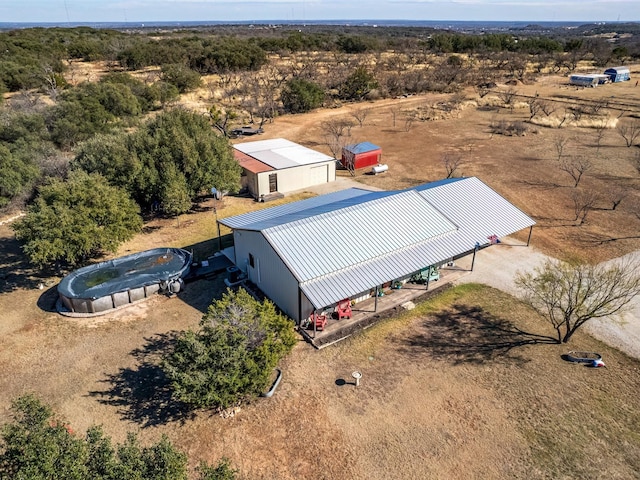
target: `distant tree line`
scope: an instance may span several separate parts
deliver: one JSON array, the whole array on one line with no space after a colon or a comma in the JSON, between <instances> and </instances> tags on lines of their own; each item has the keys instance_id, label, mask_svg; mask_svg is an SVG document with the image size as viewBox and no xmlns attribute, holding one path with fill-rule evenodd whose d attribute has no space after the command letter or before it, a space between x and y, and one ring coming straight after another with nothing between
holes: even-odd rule
<instances>
[{"instance_id":1,"label":"distant tree line","mask_svg":"<svg viewBox=\"0 0 640 480\"><path fill-rule=\"evenodd\" d=\"M51 76L60 76L66 69L69 61L107 61L130 70L137 70L150 66L181 65L202 74L236 71L255 71L267 63L269 53L314 51L353 54L389 52L458 53L476 54L513 52L534 55L574 51L578 42L584 55L597 50L612 59L624 54L634 58L640 58L639 29L636 24L628 24L626 29L636 34L628 38L617 38L614 44L589 33L597 26L586 27L578 31L554 30L542 35L537 29L523 29L502 33L465 33L413 28L361 28L333 27L271 30L257 34L256 30L222 28L203 31L170 31L151 34L82 27L77 28L23 29L0 33L0 84L9 91L42 87L50 83Z\"/></svg>"}]
</instances>

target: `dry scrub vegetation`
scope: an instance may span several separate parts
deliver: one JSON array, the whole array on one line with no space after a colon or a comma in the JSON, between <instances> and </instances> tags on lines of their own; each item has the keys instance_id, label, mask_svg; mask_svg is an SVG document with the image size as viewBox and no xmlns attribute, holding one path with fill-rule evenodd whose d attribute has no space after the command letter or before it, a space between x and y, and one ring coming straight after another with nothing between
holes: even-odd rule
<instances>
[{"instance_id":1,"label":"dry scrub vegetation","mask_svg":"<svg viewBox=\"0 0 640 480\"><path fill-rule=\"evenodd\" d=\"M638 362L578 331L571 348L603 353L608 369L589 369L560 360L565 347L538 342L546 324L505 293L475 285L457 288L407 314L389 320L359 336L318 352L301 343L283 365L284 379L275 396L244 407L235 417L223 419L205 412L186 418L173 413L157 363L158 353L176 331L195 326L210 302L223 291L221 279L199 280L176 299L160 297L89 324L72 322L52 312L58 271L39 275L26 266L8 226L0 226L0 272L5 283L0 290L0 424L7 419L10 400L25 392L34 391L65 417L78 432L98 423L119 442L128 430L138 430L142 440L157 439L164 432L196 462L228 456L244 478L317 479L434 478L635 478L640 470L640 413ZM640 249L640 177L637 145L628 146L619 127L636 125L640 114L640 88L629 82L584 90L568 86L565 77L548 75L533 82L496 85L481 94L475 90L393 98L323 108L305 115L280 115L267 124L261 139L283 137L330 154L326 121L351 121L338 140L344 142L370 141L381 146L390 171L378 177L355 171L355 181L385 189L403 188L448 176L446 159L457 159L456 175L477 176L536 220L532 244L550 255L605 260ZM146 225L145 231L120 249L118 255L161 245L191 247L204 256L215 248L214 200L207 200L179 219L156 219ZM214 99L229 98L218 82L233 84L233 79L205 78L206 87L182 97L186 105L208 112ZM259 207L245 198L227 198L215 207L221 217ZM356 390L349 382L353 369L364 372L362 386ZM249 121L250 108L238 120Z\"/></svg>"}]
</instances>

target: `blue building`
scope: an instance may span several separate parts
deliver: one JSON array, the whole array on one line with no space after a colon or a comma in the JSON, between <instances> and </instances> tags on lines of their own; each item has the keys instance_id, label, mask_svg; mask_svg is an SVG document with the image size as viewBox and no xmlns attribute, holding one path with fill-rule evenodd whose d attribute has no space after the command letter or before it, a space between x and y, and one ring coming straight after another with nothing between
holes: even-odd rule
<instances>
[{"instance_id":1,"label":"blue building","mask_svg":"<svg viewBox=\"0 0 640 480\"><path fill-rule=\"evenodd\" d=\"M614 67L606 69L603 73L609 76L612 82L619 82L626 81L630 80L630 71L628 67L620 66L618 67Z\"/></svg>"}]
</instances>

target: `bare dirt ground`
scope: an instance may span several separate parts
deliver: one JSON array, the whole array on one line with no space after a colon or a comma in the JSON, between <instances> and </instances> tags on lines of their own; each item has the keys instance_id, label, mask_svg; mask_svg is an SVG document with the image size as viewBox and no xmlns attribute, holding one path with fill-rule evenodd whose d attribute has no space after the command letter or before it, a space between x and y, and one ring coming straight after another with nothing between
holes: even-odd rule
<instances>
[{"instance_id":1,"label":"bare dirt ground","mask_svg":"<svg viewBox=\"0 0 640 480\"><path fill-rule=\"evenodd\" d=\"M0 225L0 424L7 420L10 401L24 392L36 392L80 432L93 424L103 424L107 433L122 442L127 431L137 431L143 440L155 440L164 432L196 462L228 456L245 478L285 479L470 478L638 478L640 450L636 432L640 429L639 362L579 331L569 348L601 352L609 368L589 369L560 360L567 347L545 343L544 336L551 334L541 320L500 291L474 287L386 322L336 346L316 352L301 342L283 365L284 380L273 398L258 400L227 420L204 411L188 417L173 408L156 358L176 331L196 327L208 303L223 290L220 279L195 282L175 300L162 297L89 323L62 318L52 311L59 271L38 276L25 265L8 225ZM604 261L640 249L640 224L635 207L640 181L632 165L634 150L625 147L615 129L606 131L598 156L593 152L591 128L550 129L539 126L522 138L491 135L489 125L498 117L510 121L527 117L526 109L479 110L471 104L447 120L414 123L407 132L402 120L393 126L390 108L409 109L437 101L437 96L385 100L368 105L372 110L363 128L353 127L352 141L367 140L382 146L389 173L379 176L360 175L355 179L378 188L400 188L443 177L442 152L459 151L467 161L460 173L477 176L539 221L532 240L539 253L560 256L571 254ZM570 200L571 179L555 165L554 139L569 134L575 154L591 154L595 168L583 180L585 187L604 193L614 185L622 185L630 194L616 210L594 210L585 225L575 227ZM122 247L118 255L161 245L193 246L203 252L211 251L216 234L211 200L178 221L158 219L146 225L145 232ZM297 116L283 116L267 126L263 138L283 137L327 151L320 123L330 117L347 115L354 105ZM629 82L586 90L570 89L551 77L535 85L518 85L515 90L547 98L607 96L632 104L640 100L640 88ZM247 199L230 198L217 208L221 217L258 207ZM351 385L350 373L357 369L365 374L360 388Z\"/></svg>"}]
</instances>

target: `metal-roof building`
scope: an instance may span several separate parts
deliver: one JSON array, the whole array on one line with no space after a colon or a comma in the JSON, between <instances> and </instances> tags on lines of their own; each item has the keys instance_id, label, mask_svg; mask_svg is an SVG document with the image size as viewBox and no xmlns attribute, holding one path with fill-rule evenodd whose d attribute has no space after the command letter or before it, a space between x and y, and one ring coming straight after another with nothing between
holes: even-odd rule
<instances>
[{"instance_id":1,"label":"metal-roof building","mask_svg":"<svg viewBox=\"0 0 640 480\"><path fill-rule=\"evenodd\" d=\"M343 167L348 169L353 170L375 165L381 162L382 148L369 142L359 142L361 143L344 146L342 150L341 161Z\"/></svg>"},{"instance_id":2,"label":"metal-roof building","mask_svg":"<svg viewBox=\"0 0 640 480\"><path fill-rule=\"evenodd\" d=\"M254 198L259 199L278 193L282 194L335 180L335 159L329 156L282 138L275 139L247 142L234 145L234 156L243 169L242 184L251 194Z\"/></svg>"},{"instance_id":3,"label":"metal-roof building","mask_svg":"<svg viewBox=\"0 0 640 480\"><path fill-rule=\"evenodd\" d=\"M331 307L344 298L364 298L379 285L408 277L430 266L439 265L468 253L499 238L535 225L533 220L476 177L438 181L406 190L372 192L360 189L350 189L272 208L219 220L233 230L234 244L233 251L227 252L234 262L281 310L297 321L307 318L313 311Z\"/></svg>"},{"instance_id":4,"label":"metal-roof building","mask_svg":"<svg viewBox=\"0 0 640 480\"><path fill-rule=\"evenodd\" d=\"M630 68L623 66L618 66L616 67L612 67L605 70L603 73L609 76L612 82L616 82L629 81L630 79Z\"/></svg>"}]
</instances>

